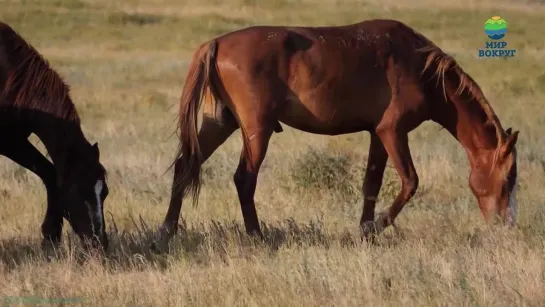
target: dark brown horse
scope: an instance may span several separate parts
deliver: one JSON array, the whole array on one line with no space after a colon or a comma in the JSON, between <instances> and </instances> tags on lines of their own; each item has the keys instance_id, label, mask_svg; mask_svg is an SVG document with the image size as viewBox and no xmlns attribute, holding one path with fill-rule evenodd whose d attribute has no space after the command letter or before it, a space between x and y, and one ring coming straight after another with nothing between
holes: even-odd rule
<instances>
[{"instance_id":1,"label":"dark brown horse","mask_svg":"<svg viewBox=\"0 0 545 307\"><path fill-rule=\"evenodd\" d=\"M98 144L90 145L82 131L78 114L69 94L69 88L42 56L7 24L0 23L0 153L36 174L44 183L47 193L47 211L41 228L46 246L50 243L57 245L61 239L63 217L67 219L74 230L85 243L91 242L93 246L101 245L106 248L107 242L103 213L103 204L108 192L105 169L99 161L99 151ZM53 164L36 149L28 140L31 133L37 135L44 144L52 160Z\"/></svg>"},{"instance_id":2,"label":"dark brown horse","mask_svg":"<svg viewBox=\"0 0 545 307\"><path fill-rule=\"evenodd\" d=\"M160 232L166 240L176 231L183 197L192 191L194 202L200 191L200 166L236 129L241 128L244 145L234 179L247 232L261 236L254 200L257 178L272 132L282 132L281 123L306 132L325 135L337 135L369 130L371 136L368 163L363 185L364 205L360 224L366 235L375 234L392 224L404 206L417 191L419 180L409 150L408 133L427 120L432 120L447 129L466 150L471 166L469 183L486 220L497 214L513 226L516 218L515 194L517 173L515 146L519 132L505 131L476 82L448 55L428 39L401 22L390 20L371 20L355 24L337 27L302 27L262 26L252 27L226 34L202 45L195 54L189 70L181 98L179 114L180 148L176 161L170 204ZM392 160L402 182L401 190L389 208L375 219L375 205L388 157ZM204 114L202 126L198 133L197 113L204 100Z\"/></svg>"}]
</instances>

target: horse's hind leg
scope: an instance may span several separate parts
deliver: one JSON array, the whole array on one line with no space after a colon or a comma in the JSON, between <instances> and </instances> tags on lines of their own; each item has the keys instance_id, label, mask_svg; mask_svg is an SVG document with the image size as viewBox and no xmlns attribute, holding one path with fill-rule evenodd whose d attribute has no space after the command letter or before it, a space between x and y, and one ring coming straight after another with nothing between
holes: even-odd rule
<instances>
[{"instance_id":1,"label":"horse's hind leg","mask_svg":"<svg viewBox=\"0 0 545 307\"><path fill-rule=\"evenodd\" d=\"M371 141L369 150L368 159L363 186L363 194L364 198L363 211L360 221L360 225L363 235L367 237L372 230L371 227L373 224L375 212L375 205L382 185L384 172L388 158L388 155L379 137L373 132L371 132Z\"/></svg>"},{"instance_id":2,"label":"horse's hind leg","mask_svg":"<svg viewBox=\"0 0 545 307\"><path fill-rule=\"evenodd\" d=\"M198 134L198 140L202 157L201 164L205 162L212 154L215 150L225 142L232 133L238 129L238 124L230 112L226 108L220 119L205 115L201 127ZM182 206L182 193L185 189L185 185L176 189L175 185L176 179L180 177L185 169L190 166L185 165L185 160L180 158L175 162L174 169L174 173L171 192L171 197L166 216L159 230L162 240L161 245L165 245L172 235L176 233Z\"/></svg>"},{"instance_id":3,"label":"horse's hind leg","mask_svg":"<svg viewBox=\"0 0 545 307\"><path fill-rule=\"evenodd\" d=\"M249 235L254 235L263 238L259 223L255 205L254 198L259 170L267 151L269 141L274 129L274 125L263 122L256 125L251 125L243 131L243 138L244 144L239 163L233 179L235 184L241 208L246 231Z\"/></svg>"},{"instance_id":4,"label":"horse's hind leg","mask_svg":"<svg viewBox=\"0 0 545 307\"><path fill-rule=\"evenodd\" d=\"M0 146L0 153L13 161L29 170L35 174L41 179L45 186L47 195L47 207L45 216L41 227L43 238L43 246L51 244L56 247L60 242L62 233L63 219L63 213L59 201L58 190L56 186L56 171L52 163L45 158L26 138L22 136L10 137L8 142L3 142Z\"/></svg>"}]
</instances>

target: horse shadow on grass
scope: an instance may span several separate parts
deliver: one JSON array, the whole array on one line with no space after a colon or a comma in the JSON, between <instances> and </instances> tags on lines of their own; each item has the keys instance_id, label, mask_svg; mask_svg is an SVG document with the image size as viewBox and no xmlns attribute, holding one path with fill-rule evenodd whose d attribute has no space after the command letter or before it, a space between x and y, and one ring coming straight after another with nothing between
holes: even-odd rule
<instances>
[{"instance_id":1,"label":"horse shadow on grass","mask_svg":"<svg viewBox=\"0 0 545 307\"><path fill-rule=\"evenodd\" d=\"M292 219L274 223L261 223L264 240L260 241L246 234L244 226L235 221L224 223L212 221L208 224L199 224L188 227L184 221L180 226L178 234L171 239L168 251L161 253L154 252L150 247L156 238L156 227L152 227L140 217L138 221L133 218L134 231L119 230L113 220L108 233L111 247L100 257L95 257L107 270L118 271L147 269L151 266L159 270L168 268L171 264L182 261L205 266L214 261L220 260L227 263L233 259L242 258L250 260L257 254L274 257L281 248L316 247L328 249L334 246L342 248L360 248L363 243L359 232L346 231L339 233L329 233L320 218L304 223L297 223ZM66 233L62 245L55 253L52 260L40 249L40 238L20 238L0 241L0 265L9 270L29 263L59 261L83 263L92 257L81 249L79 240L73 233ZM400 242L401 236L386 236L375 244L390 247Z\"/></svg>"}]
</instances>

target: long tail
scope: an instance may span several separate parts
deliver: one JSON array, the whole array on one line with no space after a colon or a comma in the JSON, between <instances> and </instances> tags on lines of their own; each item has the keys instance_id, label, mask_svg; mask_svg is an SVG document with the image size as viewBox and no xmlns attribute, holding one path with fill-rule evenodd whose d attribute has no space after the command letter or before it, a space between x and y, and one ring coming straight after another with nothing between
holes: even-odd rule
<instances>
[{"instance_id":1,"label":"long tail","mask_svg":"<svg viewBox=\"0 0 545 307\"><path fill-rule=\"evenodd\" d=\"M170 166L171 169L178 162L181 173L174 178L173 189L172 193L181 193L182 198L191 192L194 205L197 205L201 184L201 168L202 158L198 138L198 113L202 104L207 89L209 88L213 103L217 101L217 93L213 85L213 78L217 71L216 67L217 43L214 39L213 41L202 46L195 54L189 68L181 97L180 104L178 124L179 133L179 143L177 151L176 158Z\"/></svg>"}]
</instances>

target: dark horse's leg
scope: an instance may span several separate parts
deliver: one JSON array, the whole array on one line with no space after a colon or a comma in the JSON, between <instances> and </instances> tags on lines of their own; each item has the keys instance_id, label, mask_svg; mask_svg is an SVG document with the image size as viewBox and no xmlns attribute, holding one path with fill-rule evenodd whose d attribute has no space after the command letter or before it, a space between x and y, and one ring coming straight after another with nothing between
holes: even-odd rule
<instances>
[{"instance_id":1,"label":"dark horse's leg","mask_svg":"<svg viewBox=\"0 0 545 307\"><path fill-rule=\"evenodd\" d=\"M51 243L56 246L61 240L63 221L63 215L58 198L58 190L56 186L56 171L52 163L45 158L23 135L16 137L10 137L7 139L2 138L0 142L0 154L3 155L37 175L45 185L47 196L47 207L45 217L41 227L44 243Z\"/></svg>"},{"instance_id":2,"label":"dark horse's leg","mask_svg":"<svg viewBox=\"0 0 545 307\"><path fill-rule=\"evenodd\" d=\"M364 198L363 211L360 221L360 226L366 238L372 231L371 227L373 226L375 211L375 205L382 185L384 172L388 158L388 155L379 137L373 132L371 132L371 140L369 150L367 166L363 186L363 194Z\"/></svg>"}]
</instances>

